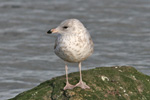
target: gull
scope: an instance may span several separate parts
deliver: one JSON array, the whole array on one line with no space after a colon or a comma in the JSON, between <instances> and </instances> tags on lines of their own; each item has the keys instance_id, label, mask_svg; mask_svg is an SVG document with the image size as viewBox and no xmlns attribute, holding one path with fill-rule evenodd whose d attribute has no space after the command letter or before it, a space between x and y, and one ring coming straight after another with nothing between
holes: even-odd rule
<instances>
[{"instance_id":1,"label":"gull","mask_svg":"<svg viewBox=\"0 0 150 100\"><path fill-rule=\"evenodd\" d=\"M93 53L94 49L93 42L91 37L88 31L82 23L77 19L68 19L60 23L60 25L58 27L51 29L47 31L48 34L57 33L57 37L55 41L54 50L55 54L63 60L64 60L65 64L66 78L66 87L65 85L64 90L69 89L73 89L75 87L81 87L83 89L87 89L91 88L84 82L83 82L82 78L81 67L81 62L88 58ZM68 61L70 63L78 63L79 70L80 74L80 78L79 82L75 85L70 84L68 80L68 67L67 65Z\"/></svg>"}]
</instances>

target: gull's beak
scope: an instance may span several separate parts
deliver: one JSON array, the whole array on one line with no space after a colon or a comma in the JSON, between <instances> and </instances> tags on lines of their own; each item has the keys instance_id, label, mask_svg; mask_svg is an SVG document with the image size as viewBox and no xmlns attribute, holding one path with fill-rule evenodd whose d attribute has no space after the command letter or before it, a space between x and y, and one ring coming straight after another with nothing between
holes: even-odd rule
<instances>
[{"instance_id":1,"label":"gull's beak","mask_svg":"<svg viewBox=\"0 0 150 100\"><path fill-rule=\"evenodd\" d=\"M52 30L48 30L47 33L48 34L50 34L58 32L56 29L50 29Z\"/></svg>"}]
</instances>

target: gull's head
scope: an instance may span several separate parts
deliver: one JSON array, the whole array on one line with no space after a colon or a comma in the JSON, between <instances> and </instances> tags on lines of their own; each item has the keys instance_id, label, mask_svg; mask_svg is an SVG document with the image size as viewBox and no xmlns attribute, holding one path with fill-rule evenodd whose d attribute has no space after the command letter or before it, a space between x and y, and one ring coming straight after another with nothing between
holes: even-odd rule
<instances>
[{"instance_id":1,"label":"gull's head","mask_svg":"<svg viewBox=\"0 0 150 100\"><path fill-rule=\"evenodd\" d=\"M86 29L82 23L77 19L68 19L64 21L56 28L52 29L47 32L49 34L53 33L64 34L76 34L85 33Z\"/></svg>"}]
</instances>

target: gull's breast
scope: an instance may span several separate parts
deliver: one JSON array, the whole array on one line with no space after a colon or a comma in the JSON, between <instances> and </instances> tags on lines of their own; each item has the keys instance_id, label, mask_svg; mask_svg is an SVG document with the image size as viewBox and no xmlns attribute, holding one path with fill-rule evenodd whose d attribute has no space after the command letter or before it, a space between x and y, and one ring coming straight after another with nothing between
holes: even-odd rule
<instances>
[{"instance_id":1,"label":"gull's breast","mask_svg":"<svg viewBox=\"0 0 150 100\"><path fill-rule=\"evenodd\" d=\"M93 40L89 40L92 38L89 39L88 37L88 39L84 37L78 36L65 36L63 37L58 37L55 43L55 47L54 48L55 54L65 61L70 62L80 62L84 60L90 56L92 54L93 50L93 44L90 42Z\"/></svg>"}]
</instances>

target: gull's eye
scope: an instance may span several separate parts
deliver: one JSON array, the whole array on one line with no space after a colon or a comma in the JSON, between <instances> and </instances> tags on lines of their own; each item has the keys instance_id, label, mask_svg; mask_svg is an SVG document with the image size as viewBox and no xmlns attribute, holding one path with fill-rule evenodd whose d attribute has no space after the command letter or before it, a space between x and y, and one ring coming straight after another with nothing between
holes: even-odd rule
<instances>
[{"instance_id":1,"label":"gull's eye","mask_svg":"<svg viewBox=\"0 0 150 100\"><path fill-rule=\"evenodd\" d=\"M67 26L63 26L63 29L67 29L69 27Z\"/></svg>"}]
</instances>

